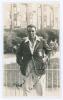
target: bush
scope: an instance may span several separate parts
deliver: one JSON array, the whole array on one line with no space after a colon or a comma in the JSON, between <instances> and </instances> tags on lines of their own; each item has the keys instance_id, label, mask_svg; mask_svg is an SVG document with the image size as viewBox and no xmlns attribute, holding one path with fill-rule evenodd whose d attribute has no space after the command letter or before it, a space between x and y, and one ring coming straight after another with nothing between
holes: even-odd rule
<instances>
[{"instance_id":1,"label":"bush","mask_svg":"<svg viewBox=\"0 0 63 100\"><path fill-rule=\"evenodd\" d=\"M47 29L45 30L39 30L37 31L37 35L39 35L43 37L45 40L46 38L46 40L48 43L49 44L51 40L53 41L57 40L57 41L59 45L59 30L55 30L51 29L52 30Z\"/></svg>"},{"instance_id":2,"label":"bush","mask_svg":"<svg viewBox=\"0 0 63 100\"><path fill-rule=\"evenodd\" d=\"M12 53L12 46L13 48L12 39L13 39L15 35L14 32L13 32L9 30L4 30L4 53Z\"/></svg>"},{"instance_id":3,"label":"bush","mask_svg":"<svg viewBox=\"0 0 63 100\"><path fill-rule=\"evenodd\" d=\"M26 29L18 29L14 30L10 31L12 30L4 30L4 53L14 53L14 46L16 46L21 43L22 38L25 36L26 36Z\"/></svg>"}]
</instances>

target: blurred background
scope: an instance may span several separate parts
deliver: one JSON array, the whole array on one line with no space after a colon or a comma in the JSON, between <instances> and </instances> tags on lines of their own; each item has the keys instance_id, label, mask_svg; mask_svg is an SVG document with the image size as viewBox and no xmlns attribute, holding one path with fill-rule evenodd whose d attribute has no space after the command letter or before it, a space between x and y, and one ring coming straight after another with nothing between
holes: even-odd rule
<instances>
[{"instance_id":1,"label":"blurred background","mask_svg":"<svg viewBox=\"0 0 63 100\"><path fill-rule=\"evenodd\" d=\"M11 94L17 95L16 91L18 91L15 86L17 82L19 84L23 81L21 80L22 76L20 75L20 71L19 67L16 62L16 57L15 55L17 47L19 46L22 40L22 38L26 36L27 31L26 29L27 25L32 24L36 26L37 28L37 35L42 36L45 38L52 50L51 54L49 55L50 61L48 66L46 70L46 76L47 74L46 83L46 95L53 95L59 96L60 94L60 75L59 58L59 30L60 26L59 19L59 8L60 6L58 2L53 2L49 4L45 3L41 4L33 3L4 3L3 6L4 14L3 12L4 20L4 83L5 91L9 91L4 93L7 93L4 95L11 95L10 92L11 91L15 91ZM11 87L15 87L14 89ZM19 95L21 95L20 92Z\"/></svg>"}]
</instances>

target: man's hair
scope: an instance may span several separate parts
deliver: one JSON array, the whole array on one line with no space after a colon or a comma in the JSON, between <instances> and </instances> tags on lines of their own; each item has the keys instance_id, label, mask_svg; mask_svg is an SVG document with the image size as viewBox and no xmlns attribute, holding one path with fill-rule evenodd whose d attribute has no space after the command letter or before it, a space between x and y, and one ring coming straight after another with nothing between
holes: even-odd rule
<instances>
[{"instance_id":1,"label":"man's hair","mask_svg":"<svg viewBox=\"0 0 63 100\"><path fill-rule=\"evenodd\" d=\"M29 27L31 28L35 28L36 31L36 26L31 24L27 26L27 31Z\"/></svg>"}]
</instances>

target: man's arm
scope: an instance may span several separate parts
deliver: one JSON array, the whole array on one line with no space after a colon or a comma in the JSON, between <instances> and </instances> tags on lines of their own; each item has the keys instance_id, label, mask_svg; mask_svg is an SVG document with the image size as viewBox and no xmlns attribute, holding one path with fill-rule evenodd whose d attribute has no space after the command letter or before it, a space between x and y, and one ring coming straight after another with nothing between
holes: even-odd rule
<instances>
[{"instance_id":1,"label":"man's arm","mask_svg":"<svg viewBox=\"0 0 63 100\"><path fill-rule=\"evenodd\" d=\"M22 63L23 50L23 41L17 49L16 54L16 60L19 65L23 64Z\"/></svg>"},{"instance_id":2,"label":"man's arm","mask_svg":"<svg viewBox=\"0 0 63 100\"><path fill-rule=\"evenodd\" d=\"M44 38L43 43L43 48L46 54L50 54L48 53L52 50L51 49L47 43L47 42Z\"/></svg>"}]
</instances>

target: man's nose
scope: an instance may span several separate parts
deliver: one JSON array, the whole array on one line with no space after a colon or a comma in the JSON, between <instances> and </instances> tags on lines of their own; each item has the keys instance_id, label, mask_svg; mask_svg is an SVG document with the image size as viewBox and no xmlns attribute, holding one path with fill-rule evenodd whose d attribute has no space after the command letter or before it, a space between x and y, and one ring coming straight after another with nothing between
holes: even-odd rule
<instances>
[{"instance_id":1,"label":"man's nose","mask_svg":"<svg viewBox=\"0 0 63 100\"><path fill-rule=\"evenodd\" d=\"M31 30L30 34L34 33L32 32Z\"/></svg>"}]
</instances>

